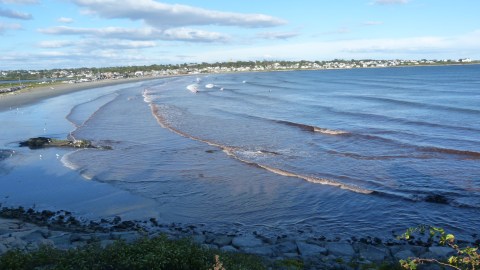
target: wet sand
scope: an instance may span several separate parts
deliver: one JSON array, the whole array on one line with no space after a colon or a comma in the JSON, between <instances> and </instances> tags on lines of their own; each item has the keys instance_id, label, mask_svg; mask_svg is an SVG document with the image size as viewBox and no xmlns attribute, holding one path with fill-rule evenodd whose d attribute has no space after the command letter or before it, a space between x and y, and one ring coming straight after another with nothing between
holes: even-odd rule
<instances>
[{"instance_id":1,"label":"wet sand","mask_svg":"<svg viewBox=\"0 0 480 270\"><path fill-rule=\"evenodd\" d=\"M86 82L73 84L63 83L52 85L30 88L26 88L15 92L0 94L0 112L14 108L34 103L44 99L58 96L78 91L100 87L148 80L158 79L163 77L142 77L140 78L117 79Z\"/></svg>"}]
</instances>

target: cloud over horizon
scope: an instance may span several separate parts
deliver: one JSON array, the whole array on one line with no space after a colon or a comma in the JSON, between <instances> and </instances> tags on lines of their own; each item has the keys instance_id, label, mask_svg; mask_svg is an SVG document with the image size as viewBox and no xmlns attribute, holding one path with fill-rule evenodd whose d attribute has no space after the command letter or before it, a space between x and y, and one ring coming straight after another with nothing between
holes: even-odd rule
<instances>
[{"instance_id":1,"label":"cloud over horizon","mask_svg":"<svg viewBox=\"0 0 480 270\"><path fill-rule=\"evenodd\" d=\"M113 19L129 19L134 21L138 20L143 21L150 25L161 29L188 26L211 25L245 27L249 28L270 27L286 24L285 20L262 14L249 14L229 12L225 12L200 8L186 5L176 4L169 4L158 2L151 0L125 0L120 3L115 0L70 0L74 3L86 9L88 13L97 15L104 18Z\"/></svg>"},{"instance_id":2,"label":"cloud over horizon","mask_svg":"<svg viewBox=\"0 0 480 270\"><path fill-rule=\"evenodd\" d=\"M378 5L384 5L401 4L405 4L409 3L409 0L376 0L372 3Z\"/></svg>"},{"instance_id":3,"label":"cloud over horizon","mask_svg":"<svg viewBox=\"0 0 480 270\"><path fill-rule=\"evenodd\" d=\"M262 32L257 34L257 36L258 38L276 40L284 40L292 38L297 36L300 34L297 32L293 31L291 32Z\"/></svg>"},{"instance_id":4,"label":"cloud over horizon","mask_svg":"<svg viewBox=\"0 0 480 270\"><path fill-rule=\"evenodd\" d=\"M58 26L45 29L39 29L39 33L54 35L81 35L100 38L110 38L132 40L169 40L184 41L207 42L224 42L228 40L228 36L220 33L186 28L176 28L168 29L163 31L152 28L125 28L117 27L95 28L82 28L62 26Z\"/></svg>"},{"instance_id":5,"label":"cloud over horizon","mask_svg":"<svg viewBox=\"0 0 480 270\"><path fill-rule=\"evenodd\" d=\"M40 2L37 0L0 0L0 3L11 4L37 4Z\"/></svg>"}]
</instances>

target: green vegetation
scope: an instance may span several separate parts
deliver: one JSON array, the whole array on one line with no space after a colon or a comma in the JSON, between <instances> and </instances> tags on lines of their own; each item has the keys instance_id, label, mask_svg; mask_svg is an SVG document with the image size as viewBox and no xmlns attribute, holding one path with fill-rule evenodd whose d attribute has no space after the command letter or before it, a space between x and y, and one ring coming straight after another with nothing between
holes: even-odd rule
<instances>
[{"instance_id":1,"label":"green vegetation","mask_svg":"<svg viewBox=\"0 0 480 270\"><path fill-rule=\"evenodd\" d=\"M404 269L416 270L419 264L431 263L457 270L464 270L468 269L473 270L480 269L480 253L478 253L478 248L466 246L467 247L461 247L456 243L455 236L451 234L447 234L444 229L431 226L420 226L418 227L410 228L401 236L398 238L409 240L415 234L425 235L428 231L428 242L433 243L436 239L440 245L452 248L456 255L452 255L446 261L442 261L432 258L410 258L406 260L401 260L400 263Z\"/></svg>"},{"instance_id":2,"label":"green vegetation","mask_svg":"<svg viewBox=\"0 0 480 270\"><path fill-rule=\"evenodd\" d=\"M304 263L302 260L296 259L284 259L286 260L281 260L276 262L275 265L278 267L276 268L282 269L297 270L304 269Z\"/></svg>"},{"instance_id":3,"label":"green vegetation","mask_svg":"<svg viewBox=\"0 0 480 270\"><path fill-rule=\"evenodd\" d=\"M267 269L259 257L238 253L225 253L218 250L205 249L187 239L177 240L169 240L165 235L151 239L144 239L132 244L128 244L123 241L118 241L104 248L98 243L92 244L82 248L63 251L45 246L34 252L9 251L0 258L0 269L9 269L13 270L28 269L124 269L199 269L246 269Z\"/></svg>"}]
</instances>

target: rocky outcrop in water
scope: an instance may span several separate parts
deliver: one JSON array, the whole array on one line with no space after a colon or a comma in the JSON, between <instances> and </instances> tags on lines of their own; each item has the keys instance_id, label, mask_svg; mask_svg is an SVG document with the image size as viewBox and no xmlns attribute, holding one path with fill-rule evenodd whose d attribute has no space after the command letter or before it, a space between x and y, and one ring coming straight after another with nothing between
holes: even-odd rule
<instances>
[{"instance_id":1,"label":"rocky outcrop in water","mask_svg":"<svg viewBox=\"0 0 480 270\"><path fill-rule=\"evenodd\" d=\"M28 147L31 149L38 149L48 147L58 147L79 148L91 148L109 150L112 148L109 146L99 146L93 145L91 141L87 140L64 140L56 139L45 137L34 137L36 138L31 138L25 141L20 142L19 145L21 147Z\"/></svg>"}]
</instances>

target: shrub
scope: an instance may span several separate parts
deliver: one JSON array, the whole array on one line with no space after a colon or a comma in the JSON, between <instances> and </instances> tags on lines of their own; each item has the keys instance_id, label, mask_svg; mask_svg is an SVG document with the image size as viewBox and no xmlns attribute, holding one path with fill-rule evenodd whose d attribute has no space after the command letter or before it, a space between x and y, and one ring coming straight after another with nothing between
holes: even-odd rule
<instances>
[{"instance_id":1,"label":"shrub","mask_svg":"<svg viewBox=\"0 0 480 270\"><path fill-rule=\"evenodd\" d=\"M441 228L430 226L417 226L419 227L409 228L403 235L398 238L402 239L409 240L413 234L418 233L424 235L428 232L428 242L432 243L437 236L439 244L452 248L456 255L451 256L448 260L442 261L431 258L409 258L406 260L400 260L400 263L403 268L408 269L415 270L419 264L431 263L460 270L467 269L475 270L480 268L480 255L478 252L478 247L471 247L467 246L462 248L457 243L453 234L448 234Z\"/></svg>"}]
</instances>

